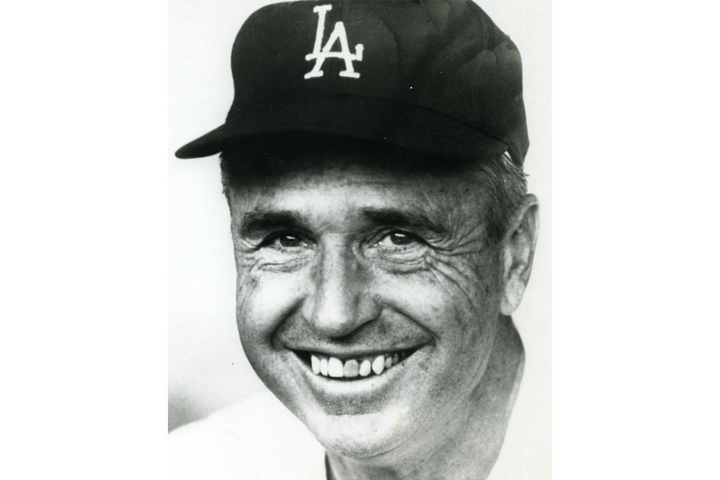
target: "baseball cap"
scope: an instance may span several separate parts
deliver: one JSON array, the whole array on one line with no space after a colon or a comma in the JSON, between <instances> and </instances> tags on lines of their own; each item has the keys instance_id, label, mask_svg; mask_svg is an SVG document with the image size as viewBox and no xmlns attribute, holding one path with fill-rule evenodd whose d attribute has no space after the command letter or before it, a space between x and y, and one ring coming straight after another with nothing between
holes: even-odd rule
<instances>
[{"instance_id":1,"label":"baseball cap","mask_svg":"<svg viewBox=\"0 0 720 480\"><path fill-rule=\"evenodd\" d=\"M522 71L520 54L513 41L497 27L483 10L470 0L327 0L286 2L267 6L255 12L243 25L233 45L231 63L235 95L224 124L182 147L175 153L178 158L194 158L212 155L231 148L236 151L259 136L311 133L381 143L428 154L470 158L495 157L507 152L516 164L522 165L529 145L522 93Z\"/></svg>"}]
</instances>

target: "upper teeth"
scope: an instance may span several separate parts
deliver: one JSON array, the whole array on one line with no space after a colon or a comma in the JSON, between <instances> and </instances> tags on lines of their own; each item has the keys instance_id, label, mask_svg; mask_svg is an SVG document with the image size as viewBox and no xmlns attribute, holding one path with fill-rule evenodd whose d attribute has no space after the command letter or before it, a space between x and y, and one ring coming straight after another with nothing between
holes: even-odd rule
<instances>
[{"instance_id":1,"label":"upper teeth","mask_svg":"<svg viewBox=\"0 0 720 480\"><path fill-rule=\"evenodd\" d=\"M400 362L400 355L396 353L354 359L350 359L343 361L335 357L328 357L318 354L311 354L311 364L313 373L317 375L329 376L335 378L367 377L373 372L378 375Z\"/></svg>"}]
</instances>

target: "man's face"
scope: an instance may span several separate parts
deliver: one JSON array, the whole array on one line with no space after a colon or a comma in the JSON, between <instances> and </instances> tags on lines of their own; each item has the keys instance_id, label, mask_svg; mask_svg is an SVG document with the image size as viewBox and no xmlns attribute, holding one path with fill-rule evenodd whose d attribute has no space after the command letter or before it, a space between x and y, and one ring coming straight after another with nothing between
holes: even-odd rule
<instances>
[{"instance_id":1,"label":"man's face","mask_svg":"<svg viewBox=\"0 0 720 480\"><path fill-rule=\"evenodd\" d=\"M485 233L486 195L468 175L412 173L384 166L369 166L357 155L324 157L271 177L244 180L229 192L237 269L237 321L244 349L257 374L284 404L300 418L330 452L361 458L422 451L425 443L440 438L449 422L459 422L474 405L491 352L500 308L502 267L498 248L488 244ZM312 356L342 365L352 373L365 362L397 355L400 362L378 373L339 378L313 373Z\"/></svg>"}]
</instances>

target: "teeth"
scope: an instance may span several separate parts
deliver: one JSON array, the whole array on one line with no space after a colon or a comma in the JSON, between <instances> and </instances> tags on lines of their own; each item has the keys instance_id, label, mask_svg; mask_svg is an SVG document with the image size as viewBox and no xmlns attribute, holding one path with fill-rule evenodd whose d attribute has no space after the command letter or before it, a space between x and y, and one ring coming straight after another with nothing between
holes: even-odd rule
<instances>
[{"instance_id":1,"label":"teeth","mask_svg":"<svg viewBox=\"0 0 720 480\"><path fill-rule=\"evenodd\" d=\"M321 369L320 365L320 361L315 355L311 355L311 361L313 373L316 375L320 373Z\"/></svg>"},{"instance_id":2,"label":"teeth","mask_svg":"<svg viewBox=\"0 0 720 480\"><path fill-rule=\"evenodd\" d=\"M377 376L396 365L407 357L404 352L399 354L385 355L355 359L350 359L343 361L336 357L328 357L318 354L310 354L312 372L316 375L328 376L334 378L346 378L365 377L369 376L373 371Z\"/></svg>"},{"instance_id":3,"label":"teeth","mask_svg":"<svg viewBox=\"0 0 720 480\"><path fill-rule=\"evenodd\" d=\"M323 376L327 376L328 374L328 359L326 358L322 358L320 362L320 372Z\"/></svg>"},{"instance_id":4,"label":"teeth","mask_svg":"<svg viewBox=\"0 0 720 480\"><path fill-rule=\"evenodd\" d=\"M359 373L359 365L357 360L352 359L345 362L344 369L344 377L352 378L353 377L357 377Z\"/></svg>"},{"instance_id":5,"label":"teeth","mask_svg":"<svg viewBox=\"0 0 720 480\"><path fill-rule=\"evenodd\" d=\"M375 358L372 364L372 369L375 374L380 375L384 370L384 362L385 364L384 355L383 357L382 355Z\"/></svg>"},{"instance_id":6,"label":"teeth","mask_svg":"<svg viewBox=\"0 0 720 480\"><path fill-rule=\"evenodd\" d=\"M328 372L330 377L339 378L343 377L344 373L343 364L339 359L334 357L330 357L328 364Z\"/></svg>"}]
</instances>

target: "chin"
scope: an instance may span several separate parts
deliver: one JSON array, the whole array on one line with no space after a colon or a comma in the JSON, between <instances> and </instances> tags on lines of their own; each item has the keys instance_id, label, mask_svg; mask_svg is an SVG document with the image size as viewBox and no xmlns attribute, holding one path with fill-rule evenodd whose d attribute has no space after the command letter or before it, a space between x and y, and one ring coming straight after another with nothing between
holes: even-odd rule
<instances>
[{"instance_id":1,"label":"chin","mask_svg":"<svg viewBox=\"0 0 720 480\"><path fill-rule=\"evenodd\" d=\"M401 445L404 439L411 435L410 428L412 424L407 415L408 409L395 407L374 413L353 415L325 415L316 422L308 426L318 440L329 453L355 459L362 459L381 458Z\"/></svg>"}]
</instances>

